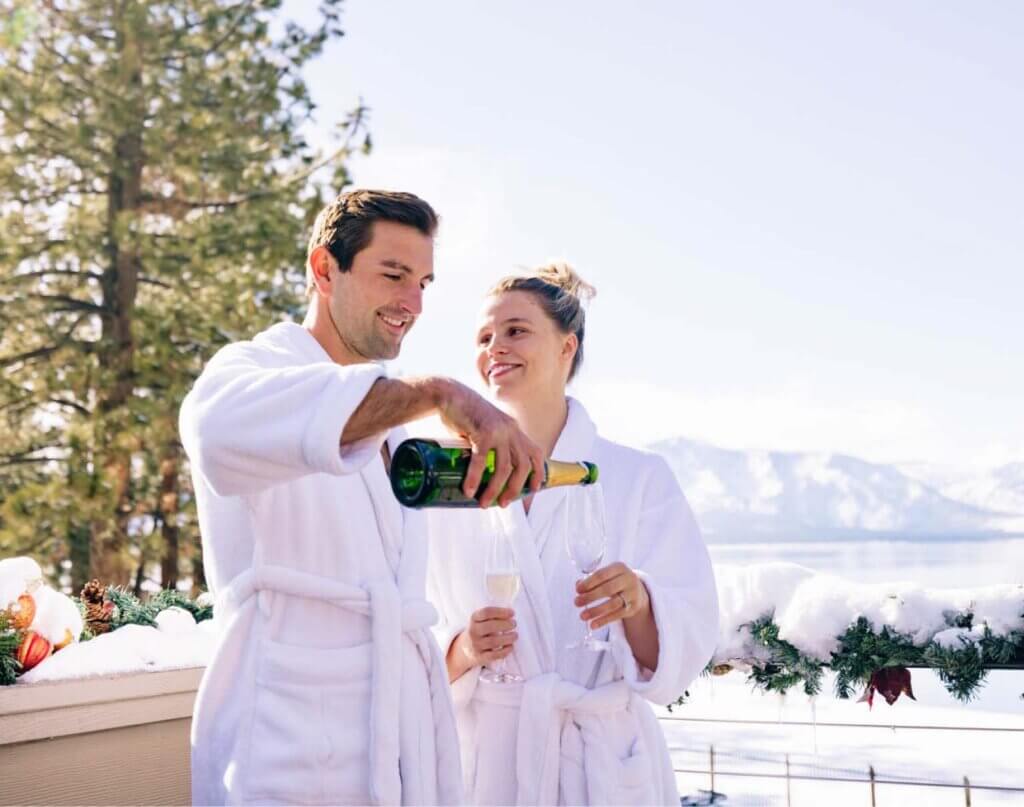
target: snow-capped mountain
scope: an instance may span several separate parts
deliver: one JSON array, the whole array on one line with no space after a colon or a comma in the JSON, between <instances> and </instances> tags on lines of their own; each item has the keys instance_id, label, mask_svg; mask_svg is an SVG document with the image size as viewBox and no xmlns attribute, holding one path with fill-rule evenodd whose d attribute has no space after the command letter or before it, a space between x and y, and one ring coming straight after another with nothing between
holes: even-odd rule
<instances>
[{"instance_id":1,"label":"snow-capped mountain","mask_svg":"<svg viewBox=\"0 0 1024 807\"><path fill-rule=\"evenodd\" d=\"M682 438L655 443L650 448L666 458L698 516L703 531L709 541L803 540L847 537L960 538L1024 533L1024 463L1006 466L983 478L949 483L948 489L940 490L894 466L872 463L842 454L733 451Z\"/></svg>"},{"instance_id":2,"label":"snow-capped mountain","mask_svg":"<svg viewBox=\"0 0 1024 807\"><path fill-rule=\"evenodd\" d=\"M908 475L926 482L947 497L992 511L1024 516L1024 462L1003 465L982 474L966 474L948 470L938 471L930 468L919 473L913 465L902 468Z\"/></svg>"}]
</instances>

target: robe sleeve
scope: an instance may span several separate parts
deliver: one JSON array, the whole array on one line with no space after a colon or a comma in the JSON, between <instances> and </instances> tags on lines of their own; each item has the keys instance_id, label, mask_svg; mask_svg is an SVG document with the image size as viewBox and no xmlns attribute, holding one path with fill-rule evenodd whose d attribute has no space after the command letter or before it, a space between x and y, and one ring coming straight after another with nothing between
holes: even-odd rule
<instances>
[{"instance_id":1,"label":"robe sleeve","mask_svg":"<svg viewBox=\"0 0 1024 807\"><path fill-rule=\"evenodd\" d=\"M636 570L649 591L659 640L658 668L653 672L642 667L634 658L621 621L611 624L609 636L614 656L628 684L643 697L656 704L667 704L676 700L703 669L713 654L718 634L718 599L710 560L692 512L664 458L652 457L650 473L645 476L643 497L631 566Z\"/></svg>"},{"instance_id":2,"label":"robe sleeve","mask_svg":"<svg viewBox=\"0 0 1024 807\"><path fill-rule=\"evenodd\" d=\"M207 366L183 404L179 423L182 439L190 458L216 494L226 496L249 494L314 473L341 475L358 471L376 455L386 437L386 431L345 447L339 443L345 424L384 371L376 364L342 366L329 362L283 367L264 367L258 350L251 345L239 344L224 348Z\"/></svg>"}]
</instances>

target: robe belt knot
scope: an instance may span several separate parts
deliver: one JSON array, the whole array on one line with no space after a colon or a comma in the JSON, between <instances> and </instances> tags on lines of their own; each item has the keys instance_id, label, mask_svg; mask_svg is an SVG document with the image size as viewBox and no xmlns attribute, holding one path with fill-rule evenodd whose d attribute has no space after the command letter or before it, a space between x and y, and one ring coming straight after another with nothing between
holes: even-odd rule
<instances>
[{"instance_id":1,"label":"robe belt knot","mask_svg":"<svg viewBox=\"0 0 1024 807\"><path fill-rule=\"evenodd\" d=\"M622 679L590 690L555 673L546 673L532 678L521 685L478 685L473 697L486 702L520 707L517 746L518 804L558 804L562 754L566 752L582 758L589 804L614 804L614 772L619 764L593 729L595 717L617 713L627 708L635 694ZM576 791L584 784L564 782L563 790Z\"/></svg>"}]
</instances>

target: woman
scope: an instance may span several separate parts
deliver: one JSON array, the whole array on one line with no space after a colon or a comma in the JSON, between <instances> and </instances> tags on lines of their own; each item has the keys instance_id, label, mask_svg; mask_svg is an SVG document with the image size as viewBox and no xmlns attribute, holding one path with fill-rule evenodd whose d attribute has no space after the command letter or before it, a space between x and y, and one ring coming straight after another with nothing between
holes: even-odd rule
<instances>
[{"instance_id":1,"label":"woman","mask_svg":"<svg viewBox=\"0 0 1024 807\"><path fill-rule=\"evenodd\" d=\"M579 582L566 549L567 516L585 489L556 488L510 506L508 518L523 587L512 609L487 607L483 570L487 552L486 514L479 511L432 511L429 591L442 616L438 632L453 687L468 801L476 804L679 804L668 748L650 704L673 702L709 661L717 633L717 598L709 559L688 505L664 459L601 439L582 404L566 395L566 387L578 371L583 358L584 314L581 298L594 293L567 265L550 265L528 276L504 278L485 298L477 336L477 370L495 399L551 458L594 461L599 466L608 538L604 566ZM503 658L523 675L524 683L492 683L479 679L480 668ZM582 619L611 643L609 652L567 648L585 629Z\"/></svg>"}]
</instances>

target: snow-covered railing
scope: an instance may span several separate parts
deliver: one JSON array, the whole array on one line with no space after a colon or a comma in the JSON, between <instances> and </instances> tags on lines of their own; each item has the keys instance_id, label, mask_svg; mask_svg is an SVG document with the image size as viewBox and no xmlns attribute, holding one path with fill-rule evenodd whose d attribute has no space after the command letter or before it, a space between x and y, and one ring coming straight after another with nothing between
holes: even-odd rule
<instances>
[{"instance_id":1,"label":"snow-covered railing","mask_svg":"<svg viewBox=\"0 0 1024 807\"><path fill-rule=\"evenodd\" d=\"M763 690L783 692L798 685L810 696L819 693L825 670L834 670L836 695L846 699L858 686L866 686L865 697L869 702L877 689L891 704L901 693L913 697L908 667L934 668L950 693L962 701L970 700L990 669L1024 669L1024 584L941 590L927 589L911 583L857 584L792 563L767 563L748 566L715 565L721 612L719 643L709 668L718 675L737 669L747 672L753 683Z\"/></svg>"}]
</instances>

